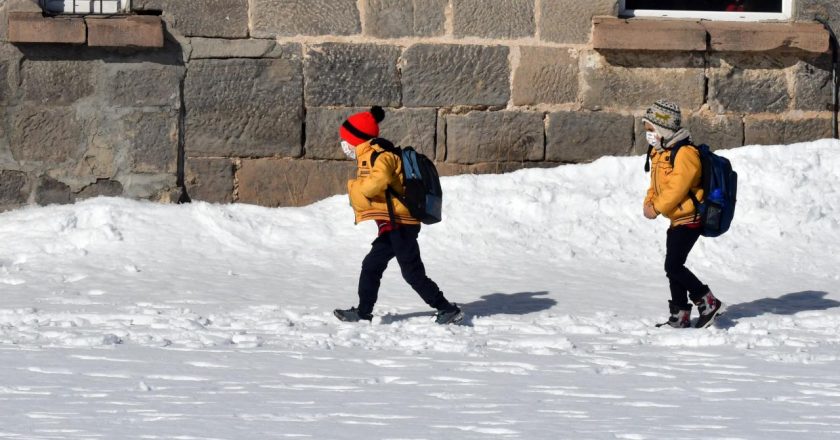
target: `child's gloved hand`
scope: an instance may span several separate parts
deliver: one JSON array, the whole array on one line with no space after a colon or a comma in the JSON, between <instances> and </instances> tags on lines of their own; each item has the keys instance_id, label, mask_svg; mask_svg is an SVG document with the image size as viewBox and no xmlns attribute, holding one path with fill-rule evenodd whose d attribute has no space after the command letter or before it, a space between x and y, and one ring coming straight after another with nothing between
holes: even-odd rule
<instances>
[{"instance_id":1,"label":"child's gloved hand","mask_svg":"<svg viewBox=\"0 0 840 440\"><path fill-rule=\"evenodd\" d=\"M658 214L655 209L652 203L647 203L645 204L644 205L644 216L649 219L653 219L657 218Z\"/></svg>"}]
</instances>

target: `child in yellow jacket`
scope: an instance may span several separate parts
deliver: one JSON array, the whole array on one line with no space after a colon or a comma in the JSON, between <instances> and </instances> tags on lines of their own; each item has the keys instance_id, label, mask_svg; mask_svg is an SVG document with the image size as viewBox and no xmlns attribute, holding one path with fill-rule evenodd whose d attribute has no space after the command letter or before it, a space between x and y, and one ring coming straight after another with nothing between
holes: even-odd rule
<instances>
[{"instance_id":1,"label":"child in yellow jacket","mask_svg":"<svg viewBox=\"0 0 840 440\"><path fill-rule=\"evenodd\" d=\"M346 155L357 162L357 178L348 182L348 192L356 223L369 220L375 221L378 227L378 236L373 242L370 251L363 261L358 287L359 305L348 309L336 309L333 314L339 319L346 322L371 321L373 308L377 300L381 278L390 260L396 258L403 277L428 305L437 309L436 322L440 324L458 323L465 317L458 306L446 299L436 283L426 275L417 240L421 222L412 217L407 207L391 191L404 195L404 177L400 156L390 142L379 138L379 124L384 118L384 110L374 106L370 111L353 114L340 127L341 146Z\"/></svg>"},{"instance_id":2,"label":"child in yellow jacket","mask_svg":"<svg viewBox=\"0 0 840 440\"><path fill-rule=\"evenodd\" d=\"M644 201L644 216L651 220L663 215L670 219L670 226L667 232L665 270L670 285L671 297L669 304L670 317L666 323L660 324L678 328L690 327L691 302L697 306L700 316L694 327L702 328L710 325L722 309L723 305L712 293L685 265L688 255L701 234L702 229L694 200L701 202L705 196L701 187L702 169L699 152L692 144L690 132L681 126L681 111L677 104L664 100L659 100L648 110L643 118L646 138L650 146L648 153L651 164L651 183Z\"/></svg>"}]
</instances>

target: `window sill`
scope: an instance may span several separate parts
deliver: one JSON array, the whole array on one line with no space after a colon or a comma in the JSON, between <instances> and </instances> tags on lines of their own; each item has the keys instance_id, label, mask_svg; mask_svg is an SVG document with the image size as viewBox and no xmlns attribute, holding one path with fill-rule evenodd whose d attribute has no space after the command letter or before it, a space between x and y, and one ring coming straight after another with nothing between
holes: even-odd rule
<instances>
[{"instance_id":1,"label":"window sill","mask_svg":"<svg viewBox=\"0 0 840 440\"><path fill-rule=\"evenodd\" d=\"M160 16L98 16L78 17L46 16L39 12L9 12L8 17L8 30L7 41L16 44L71 44L104 47L143 47L156 48L163 47L163 25Z\"/></svg>"},{"instance_id":2,"label":"window sill","mask_svg":"<svg viewBox=\"0 0 840 440\"><path fill-rule=\"evenodd\" d=\"M744 52L799 51L818 53L825 53L829 51L829 33L821 24L803 22L799 23L781 22L729 22L644 18L624 19L613 17L594 17L593 22L593 45L595 49L606 50L683 51L721 51Z\"/></svg>"}]
</instances>

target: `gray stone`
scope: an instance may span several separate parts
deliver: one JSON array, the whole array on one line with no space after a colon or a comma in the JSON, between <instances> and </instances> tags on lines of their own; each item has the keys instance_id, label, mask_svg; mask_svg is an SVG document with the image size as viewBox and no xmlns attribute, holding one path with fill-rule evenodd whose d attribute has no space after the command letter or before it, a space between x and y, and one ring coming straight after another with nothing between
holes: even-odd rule
<instances>
[{"instance_id":1,"label":"gray stone","mask_svg":"<svg viewBox=\"0 0 840 440\"><path fill-rule=\"evenodd\" d=\"M544 122L542 113L509 111L497 112L471 112L465 115L446 115L446 161L463 164L486 162L540 161L544 159Z\"/></svg>"},{"instance_id":2,"label":"gray stone","mask_svg":"<svg viewBox=\"0 0 840 440\"><path fill-rule=\"evenodd\" d=\"M543 103L551 104L572 103L577 101L579 69L577 55L568 49L543 47L522 47L519 65L516 70L513 81L513 105L531 105Z\"/></svg>"},{"instance_id":3,"label":"gray stone","mask_svg":"<svg viewBox=\"0 0 840 440\"><path fill-rule=\"evenodd\" d=\"M93 94L96 68L93 61L41 60L33 60L25 59L21 67L21 72L23 99L28 102L45 105L66 105Z\"/></svg>"},{"instance_id":4,"label":"gray stone","mask_svg":"<svg viewBox=\"0 0 840 440\"><path fill-rule=\"evenodd\" d=\"M436 145L435 158L438 163L442 163L446 158L446 117L445 119L446 110L442 109L437 111L437 118L435 142Z\"/></svg>"},{"instance_id":5,"label":"gray stone","mask_svg":"<svg viewBox=\"0 0 840 440\"><path fill-rule=\"evenodd\" d=\"M592 28L592 18L597 15L617 15L617 0L589 0L585 1L577 0L544 0L540 2L541 8L541 17L539 27L539 34L541 39L546 41L570 44L584 44L589 42Z\"/></svg>"},{"instance_id":6,"label":"gray stone","mask_svg":"<svg viewBox=\"0 0 840 440\"><path fill-rule=\"evenodd\" d=\"M282 57L283 52L282 50L283 46L278 46L275 40L259 40L255 39L239 40L222 39L200 38L193 38L190 40L191 50L190 59L225 58L273 58Z\"/></svg>"},{"instance_id":7,"label":"gray stone","mask_svg":"<svg viewBox=\"0 0 840 440\"><path fill-rule=\"evenodd\" d=\"M403 88L403 105L411 107L466 105L506 105L510 96L510 68L508 60L509 48L501 46L434 45L428 44L420 44L409 47L404 53L402 74Z\"/></svg>"},{"instance_id":8,"label":"gray stone","mask_svg":"<svg viewBox=\"0 0 840 440\"><path fill-rule=\"evenodd\" d=\"M80 191L76 196L77 199L84 199L96 197L116 197L123 194L123 186L119 181L107 179L99 179L94 183L87 186Z\"/></svg>"},{"instance_id":9,"label":"gray stone","mask_svg":"<svg viewBox=\"0 0 840 440\"><path fill-rule=\"evenodd\" d=\"M71 191L69 186L50 177L45 176L41 178L35 191L35 202L40 205L61 204L72 204L75 200L75 196Z\"/></svg>"},{"instance_id":10,"label":"gray stone","mask_svg":"<svg viewBox=\"0 0 840 440\"><path fill-rule=\"evenodd\" d=\"M235 166L232 159L213 159L187 158L185 169L185 182L189 196L194 200L215 203L233 203L235 172Z\"/></svg>"},{"instance_id":11,"label":"gray stone","mask_svg":"<svg viewBox=\"0 0 840 440\"><path fill-rule=\"evenodd\" d=\"M306 83L305 88L305 98L307 106L365 106L369 105L400 106L400 82L397 64L401 49L395 46L363 44L327 43L308 47L305 68Z\"/></svg>"},{"instance_id":12,"label":"gray stone","mask_svg":"<svg viewBox=\"0 0 840 440\"><path fill-rule=\"evenodd\" d=\"M811 21L817 18L827 21L833 30L835 34L840 35L840 3L833 0L797 0L795 9L799 20L806 21Z\"/></svg>"},{"instance_id":13,"label":"gray stone","mask_svg":"<svg viewBox=\"0 0 840 440\"><path fill-rule=\"evenodd\" d=\"M633 143L634 117L619 114L598 112L558 112L548 114L548 122L546 130L546 160L557 162L581 162L594 160L600 157L610 155L628 155L632 153Z\"/></svg>"},{"instance_id":14,"label":"gray stone","mask_svg":"<svg viewBox=\"0 0 840 440\"><path fill-rule=\"evenodd\" d=\"M784 145L802 142L807 142L832 137L832 119L830 113L825 113L819 116L809 117L797 117L769 118L761 116L748 116L745 120L745 145Z\"/></svg>"},{"instance_id":15,"label":"gray stone","mask_svg":"<svg viewBox=\"0 0 840 440\"><path fill-rule=\"evenodd\" d=\"M446 17L445 12L449 0L363 0L364 8L364 34L379 38L396 38L418 36L440 36L444 34Z\"/></svg>"},{"instance_id":16,"label":"gray stone","mask_svg":"<svg viewBox=\"0 0 840 440\"><path fill-rule=\"evenodd\" d=\"M718 113L731 112L755 113L762 112L783 112L789 109L792 98L788 85L787 73L784 69L789 61L766 55L752 56L748 55L726 54L722 55L714 54L711 59L708 98L710 108Z\"/></svg>"},{"instance_id":17,"label":"gray stone","mask_svg":"<svg viewBox=\"0 0 840 440\"><path fill-rule=\"evenodd\" d=\"M239 202L270 206L303 206L336 194L346 194L347 180L354 177L355 166L351 161L325 161L274 159L247 159L242 161L241 168L238 173ZM348 205L348 219L353 217Z\"/></svg>"},{"instance_id":18,"label":"gray stone","mask_svg":"<svg viewBox=\"0 0 840 440\"><path fill-rule=\"evenodd\" d=\"M395 145L404 146L413 146L418 151L433 159L435 158L435 135L437 115L435 109L412 109L406 108L397 110L385 108L386 117L380 124L380 137L391 140ZM316 107L307 109L306 124L306 135L305 157L312 159L321 159L344 160L345 156L340 148L339 127L349 116L355 113L369 110L363 107L349 108L331 108Z\"/></svg>"},{"instance_id":19,"label":"gray stone","mask_svg":"<svg viewBox=\"0 0 840 440\"><path fill-rule=\"evenodd\" d=\"M830 56L826 55L816 59L804 59L799 61L793 69L794 79L794 109L799 110L830 111L833 103L833 83L831 70L832 66Z\"/></svg>"},{"instance_id":20,"label":"gray stone","mask_svg":"<svg viewBox=\"0 0 840 440\"><path fill-rule=\"evenodd\" d=\"M138 63L134 64L119 64L115 66L108 66L114 70L109 70L106 75L108 85L106 89L108 96L108 104L117 107L169 106L173 108L180 108L180 85L185 71L183 67L172 66L148 63Z\"/></svg>"},{"instance_id":21,"label":"gray stone","mask_svg":"<svg viewBox=\"0 0 840 440\"><path fill-rule=\"evenodd\" d=\"M559 164L552 162L527 162L522 161L518 162L491 162L467 165L450 163L437 163L436 168L440 176L451 176L469 174L475 175L490 174L503 174L508 173L522 169L555 167Z\"/></svg>"},{"instance_id":22,"label":"gray stone","mask_svg":"<svg viewBox=\"0 0 840 440\"><path fill-rule=\"evenodd\" d=\"M637 111L648 107L657 100L665 97L678 103L684 110L698 110L704 104L705 80L705 61L702 55L696 54L670 53L653 54L637 52L619 53L609 53L605 56L596 52L581 54L587 58L583 64L584 87L582 92L584 108L598 110L606 108L616 108Z\"/></svg>"},{"instance_id":23,"label":"gray stone","mask_svg":"<svg viewBox=\"0 0 840 440\"><path fill-rule=\"evenodd\" d=\"M513 39L534 36L536 30L534 4L534 0L452 0L454 36L459 37L475 37L505 39Z\"/></svg>"},{"instance_id":24,"label":"gray stone","mask_svg":"<svg viewBox=\"0 0 840 440\"><path fill-rule=\"evenodd\" d=\"M361 29L360 16L356 0L251 0L250 12L252 36L258 38L273 38L279 36L316 35L351 35L360 33Z\"/></svg>"},{"instance_id":25,"label":"gray stone","mask_svg":"<svg viewBox=\"0 0 840 440\"><path fill-rule=\"evenodd\" d=\"M31 161L40 162L51 165L56 165L77 160L83 150L83 133L82 124L76 117L72 108L66 107L22 107L13 116L13 125L11 135L11 149L14 158L19 161Z\"/></svg>"},{"instance_id":26,"label":"gray stone","mask_svg":"<svg viewBox=\"0 0 840 440\"><path fill-rule=\"evenodd\" d=\"M152 112L134 111L123 118L123 137L128 140L130 148L131 168L132 172L151 173L175 173L177 169L178 145L178 113L174 111L162 112Z\"/></svg>"},{"instance_id":27,"label":"gray stone","mask_svg":"<svg viewBox=\"0 0 840 440\"><path fill-rule=\"evenodd\" d=\"M162 11L164 20L168 23L169 30L188 36L239 38L247 37L249 22L248 16L249 6L248 0L132 0L132 10L151 10Z\"/></svg>"},{"instance_id":28,"label":"gray stone","mask_svg":"<svg viewBox=\"0 0 840 440\"><path fill-rule=\"evenodd\" d=\"M27 202L29 195L29 190L28 179L26 173L20 171L10 170L0 170L0 209L7 207L16 207Z\"/></svg>"},{"instance_id":29,"label":"gray stone","mask_svg":"<svg viewBox=\"0 0 840 440\"><path fill-rule=\"evenodd\" d=\"M296 45L289 45L290 51L281 59L196 60L190 63L184 85L185 119L185 138L186 150L190 156L300 156L302 152L302 136L303 114L301 65Z\"/></svg>"},{"instance_id":30,"label":"gray stone","mask_svg":"<svg viewBox=\"0 0 840 440\"><path fill-rule=\"evenodd\" d=\"M698 144L708 144L713 150L722 149L728 149L742 146L744 139L744 126L743 119L737 115L716 115L696 114L684 117L683 124L691 131L693 141Z\"/></svg>"}]
</instances>

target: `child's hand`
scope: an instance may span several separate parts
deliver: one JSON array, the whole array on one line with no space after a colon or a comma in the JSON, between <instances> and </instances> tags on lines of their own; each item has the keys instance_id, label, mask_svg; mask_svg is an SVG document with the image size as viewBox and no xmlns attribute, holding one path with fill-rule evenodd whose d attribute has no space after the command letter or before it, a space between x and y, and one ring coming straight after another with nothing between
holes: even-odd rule
<instances>
[{"instance_id":1,"label":"child's hand","mask_svg":"<svg viewBox=\"0 0 840 440\"><path fill-rule=\"evenodd\" d=\"M649 219L656 219L658 215L652 203L647 203L645 204L644 205L644 216Z\"/></svg>"}]
</instances>

